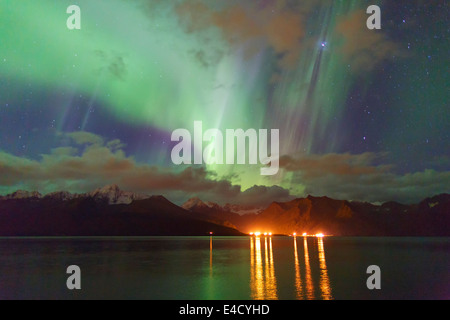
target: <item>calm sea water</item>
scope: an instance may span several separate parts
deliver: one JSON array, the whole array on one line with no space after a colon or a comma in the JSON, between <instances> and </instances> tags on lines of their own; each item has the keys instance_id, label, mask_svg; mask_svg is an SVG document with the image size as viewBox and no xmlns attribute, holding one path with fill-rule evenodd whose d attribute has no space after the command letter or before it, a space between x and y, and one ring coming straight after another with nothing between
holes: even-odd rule
<instances>
[{"instance_id":1,"label":"calm sea water","mask_svg":"<svg viewBox=\"0 0 450 320\"><path fill-rule=\"evenodd\" d=\"M450 238L386 238L296 237L148 237L144 238L66 238L48 239L38 238L16 239L0 239L0 299L177 299L200 300L217 299L222 300L275 299L289 300L300 299L450 299ZM66 288L66 270L69 265L78 265L81 269L81 291L71 291ZM365 283L369 276L366 272L369 265L378 265L381 270L381 290L369 290Z\"/></svg>"}]
</instances>

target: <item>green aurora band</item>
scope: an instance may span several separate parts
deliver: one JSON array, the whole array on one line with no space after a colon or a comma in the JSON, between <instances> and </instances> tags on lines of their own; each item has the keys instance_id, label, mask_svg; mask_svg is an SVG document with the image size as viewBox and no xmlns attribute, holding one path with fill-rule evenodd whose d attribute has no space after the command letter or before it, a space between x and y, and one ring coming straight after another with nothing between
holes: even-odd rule
<instances>
[{"instance_id":1,"label":"green aurora band","mask_svg":"<svg viewBox=\"0 0 450 320\"><path fill-rule=\"evenodd\" d=\"M344 36L342 20L355 12L365 12L368 2L359 0L298 2L297 9L302 12L300 24L291 28L301 28L301 51L294 44L273 41L270 31L247 35L241 35L232 41L226 36L233 32L229 25L188 20L200 17L193 13L183 16L182 1L165 1L81 0L77 1L31 0L14 1L2 0L0 6L1 74L12 82L24 85L30 84L44 91L61 89L74 95L81 94L106 107L111 115L130 125L150 126L169 132L177 128L192 129L194 120L203 121L203 128L233 129L237 128L280 129L280 154L327 153L340 151L342 138L339 131L349 91L358 80L360 89L371 80L363 74L374 66L365 67L349 51L349 38ZM259 166L242 166L208 165L207 169L218 179L225 177L245 190L255 185L279 185L299 194L303 191L303 185L294 183L292 173L269 177L260 176ZM257 7L256 2L246 1L191 1L200 8L205 8L205 20L215 21L213 12L224 12L235 5L240 4L254 14L254 20L262 25L276 5L269 7ZM75 3L81 7L82 30L68 30L66 7ZM70 105L61 105L59 124L63 123ZM361 38L362 51L374 43ZM90 119L87 111L81 130ZM279 6L285 5L285 1L279 1ZM369 4L380 4L379 0Z\"/></svg>"}]
</instances>

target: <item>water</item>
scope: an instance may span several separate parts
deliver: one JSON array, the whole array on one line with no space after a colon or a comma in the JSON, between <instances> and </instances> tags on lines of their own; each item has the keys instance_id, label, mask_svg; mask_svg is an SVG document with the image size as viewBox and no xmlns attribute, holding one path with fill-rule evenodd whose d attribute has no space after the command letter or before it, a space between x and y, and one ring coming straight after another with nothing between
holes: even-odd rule
<instances>
[{"instance_id":1,"label":"water","mask_svg":"<svg viewBox=\"0 0 450 320\"><path fill-rule=\"evenodd\" d=\"M0 299L149 299L228 300L273 299L289 300L300 299L450 299L450 238L352 238L330 237L321 238L263 237L254 238L244 237L147 237L143 238L67 238L49 239L37 238L15 239L0 239ZM69 265L78 265L81 269L81 291L71 291L66 288L66 270ZM381 290L369 290L365 283L369 276L366 272L368 265L378 265L381 270Z\"/></svg>"}]
</instances>

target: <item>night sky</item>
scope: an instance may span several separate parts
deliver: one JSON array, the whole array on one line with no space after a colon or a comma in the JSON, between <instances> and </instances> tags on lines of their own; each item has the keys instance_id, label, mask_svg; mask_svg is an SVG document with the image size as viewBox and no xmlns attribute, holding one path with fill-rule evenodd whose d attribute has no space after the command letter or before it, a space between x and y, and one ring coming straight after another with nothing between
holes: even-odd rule
<instances>
[{"instance_id":1,"label":"night sky","mask_svg":"<svg viewBox=\"0 0 450 320\"><path fill-rule=\"evenodd\" d=\"M55 191L86 192L108 184L118 184L123 190L162 195L179 204L193 196L221 203L265 204L310 195L372 202L397 201L414 204L426 197L450 191L449 105L450 19L448 1L276 0L179 0L175 1L145 0L39 0L2 0L0 4L0 196L19 190L36 190L44 194ZM173 165L170 156L172 148L171 133L178 128L193 130L194 120L203 121L204 128L233 129L280 129L280 172L273 176L260 176L260 165ZM381 7L382 30L368 30L366 8L373 3ZM81 7L81 30L68 30L66 8L73 3Z\"/></svg>"}]
</instances>

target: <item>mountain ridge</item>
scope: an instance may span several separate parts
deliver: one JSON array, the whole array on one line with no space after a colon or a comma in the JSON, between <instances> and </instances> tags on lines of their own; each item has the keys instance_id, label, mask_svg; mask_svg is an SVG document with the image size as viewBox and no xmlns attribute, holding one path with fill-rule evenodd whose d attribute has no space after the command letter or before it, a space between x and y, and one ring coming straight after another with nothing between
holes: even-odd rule
<instances>
[{"instance_id":1,"label":"mountain ridge","mask_svg":"<svg viewBox=\"0 0 450 320\"><path fill-rule=\"evenodd\" d=\"M107 185L86 193L71 193L67 191L58 191L43 195L36 191L31 191L19 190L5 196L0 196L0 200L27 199L32 198L43 199L41 198L68 200L86 197L91 197L100 201L107 200L109 204L129 204L133 201L146 199L152 197L148 195L121 190L118 185L114 184Z\"/></svg>"},{"instance_id":2,"label":"mountain ridge","mask_svg":"<svg viewBox=\"0 0 450 320\"><path fill-rule=\"evenodd\" d=\"M192 207L190 212L208 214L210 220L224 218L239 230L246 233L258 231L263 231L281 234L304 233L312 234L323 233L331 235L356 236L450 236L450 194L443 193L423 200L416 204L409 205L391 201L379 205L363 202L333 199L325 196L317 197L309 195L305 198L298 198L285 202L279 202L275 201L270 204L262 211L252 215L241 215L220 211L212 212L210 208L200 207Z\"/></svg>"},{"instance_id":3,"label":"mountain ridge","mask_svg":"<svg viewBox=\"0 0 450 320\"><path fill-rule=\"evenodd\" d=\"M325 196L317 197L310 195L284 202L275 201L263 209L257 207L227 204L223 206L213 202L204 201L197 197L189 199L180 207L161 195L147 195L123 191L116 185L108 185L83 194L72 194L66 191L53 192L44 196L37 192L19 190L9 195L0 197L0 235L179 235L183 234L204 235L213 232L226 235L247 233L260 230L280 234L305 233L314 234L319 232L330 235L353 236L450 236L450 195L445 193L430 197L411 205L390 201L378 205L364 202L333 199ZM250 213L241 214L242 210Z\"/></svg>"},{"instance_id":4,"label":"mountain ridge","mask_svg":"<svg viewBox=\"0 0 450 320\"><path fill-rule=\"evenodd\" d=\"M0 203L0 236L159 236L203 236L212 234L219 235L243 235L239 231L233 228L217 224L194 217L186 210L173 203L161 195L149 196L142 199L137 199L133 195L122 192L114 186L98 189L93 192L70 197L68 193L58 192L42 197L4 197Z\"/></svg>"}]
</instances>

